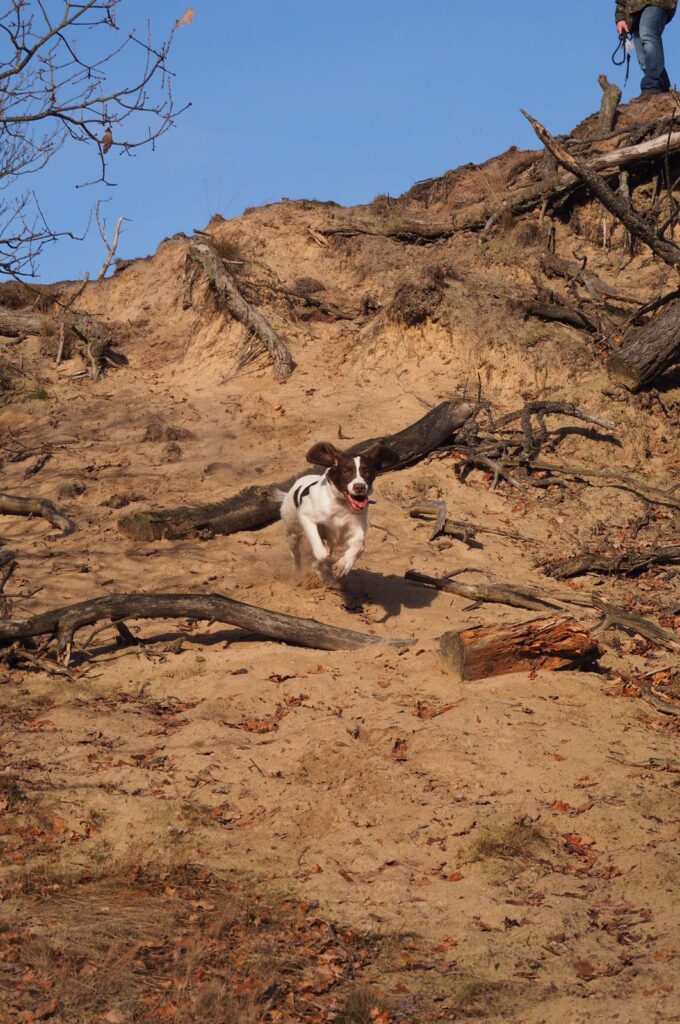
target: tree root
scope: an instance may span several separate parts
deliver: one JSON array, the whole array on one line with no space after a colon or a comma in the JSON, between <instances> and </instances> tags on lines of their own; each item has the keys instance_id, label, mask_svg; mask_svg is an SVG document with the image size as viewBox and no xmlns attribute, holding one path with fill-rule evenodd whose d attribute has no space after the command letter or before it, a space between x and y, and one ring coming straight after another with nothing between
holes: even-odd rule
<instances>
[{"instance_id":1,"label":"tree root","mask_svg":"<svg viewBox=\"0 0 680 1024\"><path fill-rule=\"evenodd\" d=\"M20 497L7 494L0 494L0 514L24 516L40 516L44 518L52 525L59 530L62 536L67 536L77 530L77 525L69 519L49 500L29 497Z\"/></svg>"}]
</instances>

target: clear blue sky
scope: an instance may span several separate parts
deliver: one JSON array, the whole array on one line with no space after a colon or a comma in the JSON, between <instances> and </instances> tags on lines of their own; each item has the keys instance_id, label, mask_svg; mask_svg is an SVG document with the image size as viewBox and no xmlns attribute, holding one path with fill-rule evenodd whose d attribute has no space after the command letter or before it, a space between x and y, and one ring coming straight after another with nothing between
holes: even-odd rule
<instances>
[{"instance_id":1,"label":"clear blue sky","mask_svg":"<svg viewBox=\"0 0 680 1024\"><path fill-rule=\"evenodd\" d=\"M110 225L120 213L129 218L117 255L129 257L147 254L167 235L204 226L214 212L233 217L247 207L286 197L332 199L344 204L366 202L379 193L400 194L414 182L469 161L480 162L512 145L534 147L535 137L518 111L522 105L557 133L567 130L600 105L599 72L623 85L623 71L612 67L609 56L616 43L612 0L517 0L511 3L498 0L341 0L249 0L190 0L196 14L192 23L178 30L170 65L176 75L174 89L177 101L193 104L153 151L140 149L134 159L115 155L108 172L118 187L78 189L74 186L96 174L96 161L82 148L67 150L32 183L54 227L83 228L94 199L111 197L105 209ZM47 250L41 262L41 279L48 280L97 272L105 251L95 228L84 242L61 241ZM149 17L158 35L184 13L189 0L125 0L124 6L139 24ZM667 63L672 80L680 79L680 15L665 32ZM640 75L633 59L625 100L637 95Z\"/></svg>"}]
</instances>

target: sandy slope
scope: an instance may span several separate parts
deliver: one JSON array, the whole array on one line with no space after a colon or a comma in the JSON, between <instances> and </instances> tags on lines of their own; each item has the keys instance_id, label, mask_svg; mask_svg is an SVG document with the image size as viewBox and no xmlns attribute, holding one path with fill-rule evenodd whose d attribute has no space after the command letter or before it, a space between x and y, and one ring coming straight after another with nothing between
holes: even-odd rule
<instances>
[{"instance_id":1,"label":"sandy slope","mask_svg":"<svg viewBox=\"0 0 680 1024\"><path fill-rule=\"evenodd\" d=\"M352 311L370 294L384 307L377 317L335 322L295 319L279 295L262 292L268 317L288 338L299 367L284 385L275 384L264 361L234 372L241 329L218 316L199 288L194 309L181 310L182 237L164 242L156 255L85 291L88 308L126 328L129 366L92 381L72 378L76 360L54 370L38 353L38 341L23 342L26 364L46 381L47 399L30 398L30 388L0 411L0 429L7 444L54 444L53 457L34 479L22 480L28 462L4 463L2 489L56 498L64 484L83 483L84 494L63 500L80 527L72 537L52 539L44 521L3 519L2 538L20 557L9 591L15 616L105 592L129 590L217 590L253 603L414 642L401 654L382 646L359 653L323 653L247 639L228 629L172 623L145 624L139 633L156 641L143 649L118 649L111 628L89 646L99 654L68 679L15 669L7 672L0 693L4 724L0 763L35 794L41 808L67 822L47 862L81 868L112 859L195 861L215 869L242 868L318 902L324 913L355 927L386 933L412 931L449 946L451 962L483 981L521 981L521 996L488 1016L535 1022L674 1020L677 1016L677 774L643 767L650 758L678 758L674 725L602 674L538 672L460 685L447 676L436 654L437 637L448 628L532 617L501 605L468 609L462 599L421 589L402 580L410 566L435 574L466 566L493 580L547 584L539 562L624 533L642 510L634 496L605 488L536 491L526 502L510 489L493 492L481 473L459 484L449 459L431 461L379 480L367 551L344 596L292 576L281 527L200 542L134 543L116 530L121 511L103 504L122 494L144 506L213 500L251 482L279 479L298 466L313 440L366 437L398 429L422 415L423 406L482 382L487 398L504 411L538 395L574 400L615 420L623 448L570 434L558 448L561 461L625 466L667 486L677 470L677 435L657 407L613 390L589 341L566 327L524 323L506 304L512 287L528 282L532 255L510 234L491 242L483 254L474 236L418 248L368 237L319 245L308 229L368 215L321 204L284 203L211 227L216 235L238 243L258 280L264 263L289 287L306 275L327 285L323 298ZM428 543L429 528L405 512L414 498L444 498L453 516L520 532L522 542L483 533L478 549L450 540ZM435 266L445 266L448 284L436 320L408 328L395 323L386 311L396 287ZM578 580L659 617L678 607L677 577L651 572L634 584ZM609 646L602 665L638 673L670 664L672 655L624 638L618 650ZM644 296L659 286L659 269L641 254L618 279ZM2 837L12 870L46 860L11 833ZM614 277L620 257L579 239L601 272ZM648 537L672 528L671 515L661 512ZM525 843L499 855L499 842L511 834Z\"/></svg>"}]
</instances>

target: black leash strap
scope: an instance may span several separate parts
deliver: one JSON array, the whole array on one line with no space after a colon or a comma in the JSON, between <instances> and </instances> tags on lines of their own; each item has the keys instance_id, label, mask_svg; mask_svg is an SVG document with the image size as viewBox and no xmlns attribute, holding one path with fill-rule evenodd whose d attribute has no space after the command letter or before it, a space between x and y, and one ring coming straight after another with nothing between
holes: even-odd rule
<instances>
[{"instance_id":1,"label":"black leash strap","mask_svg":"<svg viewBox=\"0 0 680 1024\"><path fill-rule=\"evenodd\" d=\"M632 33L621 32L619 35L619 41L617 46L611 57L612 62L616 67L626 65L626 69L624 83L624 89L628 81L630 65L630 49L629 42L632 38Z\"/></svg>"}]
</instances>

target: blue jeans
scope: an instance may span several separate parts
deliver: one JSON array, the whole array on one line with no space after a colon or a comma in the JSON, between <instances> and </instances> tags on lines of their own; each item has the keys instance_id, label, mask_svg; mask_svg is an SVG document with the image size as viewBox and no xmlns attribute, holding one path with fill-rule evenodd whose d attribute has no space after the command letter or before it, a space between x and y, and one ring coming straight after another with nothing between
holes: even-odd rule
<instances>
[{"instance_id":1,"label":"blue jeans","mask_svg":"<svg viewBox=\"0 0 680 1024\"><path fill-rule=\"evenodd\" d=\"M661 7L651 4L641 11L633 38L638 61L643 74L641 91L666 92L670 89L670 81L666 71L663 45L661 37L668 20L667 12Z\"/></svg>"}]
</instances>

